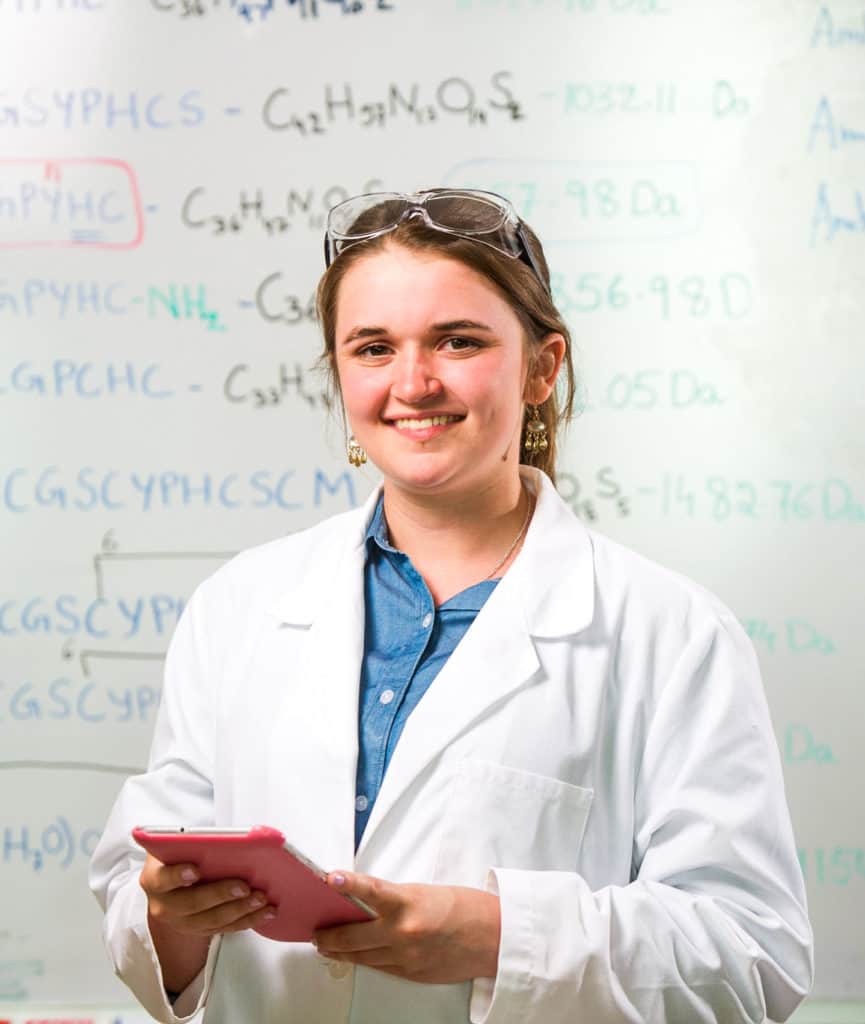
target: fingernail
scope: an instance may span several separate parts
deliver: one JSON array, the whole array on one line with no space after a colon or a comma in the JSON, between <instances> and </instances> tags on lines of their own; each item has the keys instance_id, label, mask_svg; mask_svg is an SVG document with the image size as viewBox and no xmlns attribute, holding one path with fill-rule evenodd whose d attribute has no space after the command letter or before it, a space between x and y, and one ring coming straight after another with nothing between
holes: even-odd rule
<instances>
[{"instance_id":1,"label":"fingernail","mask_svg":"<svg viewBox=\"0 0 865 1024\"><path fill-rule=\"evenodd\" d=\"M265 920L273 920L276 916L276 910L268 909L263 916Z\"/></svg>"},{"instance_id":2,"label":"fingernail","mask_svg":"<svg viewBox=\"0 0 865 1024\"><path fill-rule=\"evenodd\" d=\"M182 871L181 876L182 880L188 883L196 881L198 876L195 870L190 868L187 868Z\"/></svg>"},{"instance_id":3,"label":"fingernail","mask_svg":"<svg viewBox=\"0 0 865 1024\"><path fill-rule=\"evenodd\" d=\"M257 909L264 905L266 901L260 897L253 897L250 901L250 907L253 909Z\"/></svg>"},{"instance_id":4,"label":"fingernail","mask_svg":"<svg viewBox=\"0 0 865 1024\"><path fill-rule=\"evenodd\" d=\"M337 886L341 886L345 885L346 879L344 875L340 873L335 873L332 877L333 883Z\"/></svg>"},{"instance_id":5,"label":"fingernail","mask_svg":"<svg viewBox=\"0 0 865 1024\"><path fill-rule=\"evenodd\" d=\"M231 891L231 895L237 898L243 897L247 895L247 890L240 886L234 886Z\"/></svg>"}]
</instances>

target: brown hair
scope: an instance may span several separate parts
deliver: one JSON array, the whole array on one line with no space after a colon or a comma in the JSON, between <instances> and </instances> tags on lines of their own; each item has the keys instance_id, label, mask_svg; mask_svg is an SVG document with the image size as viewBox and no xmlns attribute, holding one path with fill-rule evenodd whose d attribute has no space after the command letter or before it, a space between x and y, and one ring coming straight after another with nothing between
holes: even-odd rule
<instances>
[{"instance_id":1,"label":"brown hair","mask_svg":"<svg viewBox=\"0 0 865 1024\"><path fill-rule=\"evenodd\" d=\"M557 428L571 420L575 391L575 378L569 329L554 304L549 291L549 271L539 239L524 222L522 227L544 279L544 285L527 264L518 259L510 258L487 245L431 228L418 217L408 217L393 230L373 238L354 243L341 251L321 278L316 297L318 314L324 334L324 351L319 362L327 373L331 395L338 398L340 390L335 357L335 327L339 286L347 270L359 260L390 245L396 245L415 252L432 252L461 262L494 284L522 324L526 338L531 372L533 349L550 333L560 333L565 339L565 355L557 386L538 410L547 430L548 448L534 455L527 453L521 443L520 463L536 465L555 481L555 463L557 451ZM373 231L390 222L386 204L381 204L362 214L352 226L355 231ZM472 225L472 205L454 197L449 199L461 224ZM523 426L529 417L526 409Z\"/></svg>"}]
</instances>

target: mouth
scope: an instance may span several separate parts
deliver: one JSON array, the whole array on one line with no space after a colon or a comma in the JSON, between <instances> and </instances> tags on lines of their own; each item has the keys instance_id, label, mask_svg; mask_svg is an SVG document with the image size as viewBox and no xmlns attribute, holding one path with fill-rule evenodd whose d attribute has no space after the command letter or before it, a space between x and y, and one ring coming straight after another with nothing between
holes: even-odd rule
<instances>
[{"instance_id":1,"label":"mouth","mask_svg":"<svg viewBox=\"0 0 865 1024\"><path fill-rule=\"evenodd\" d=\"M423 417L402 417L389 420L392 425L401 430L423 430L435 427L445 426L463 420L465 416L452 414L439 414Z\"/></svg>"}]
</instances>

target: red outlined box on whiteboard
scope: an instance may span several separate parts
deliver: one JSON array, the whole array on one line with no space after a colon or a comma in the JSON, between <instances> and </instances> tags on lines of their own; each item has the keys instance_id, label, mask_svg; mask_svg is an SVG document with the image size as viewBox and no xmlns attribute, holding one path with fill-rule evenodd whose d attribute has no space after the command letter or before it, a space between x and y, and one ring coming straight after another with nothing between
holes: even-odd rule
<instances>
[{"instance_id":1,"label":"red outlined box on whiteboard","mask_svg":"<svg viewBox=\"0 0 865 1024\"><path fill-rule=\"evenodd\" d=\"M108 158L62 158L0 158L0 248L16 248L54 246L107 249L130 249L138 246L144 237L144 219L139 187L133 168L124 161Z\"/></svg>"}]
</instances>

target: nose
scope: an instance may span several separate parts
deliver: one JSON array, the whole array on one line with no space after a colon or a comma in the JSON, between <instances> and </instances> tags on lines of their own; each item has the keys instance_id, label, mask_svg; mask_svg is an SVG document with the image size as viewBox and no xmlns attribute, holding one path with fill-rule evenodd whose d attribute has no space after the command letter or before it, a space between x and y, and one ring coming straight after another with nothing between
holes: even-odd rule
<instances>
[{"instance_id":1,"label":"nose","mask_svg":"<svg viewBox=\"0 0 865 1024\"><path fill-rule=\"evenodd\" d=\"M431 353L419 349L411 348L400 353L394 364L394 374L391 390L392 396L402 402L408 404L418 404L429 398L439 395L442 390L442 383L435 375L434 358Z\"/></svg>"}]
</instances>

